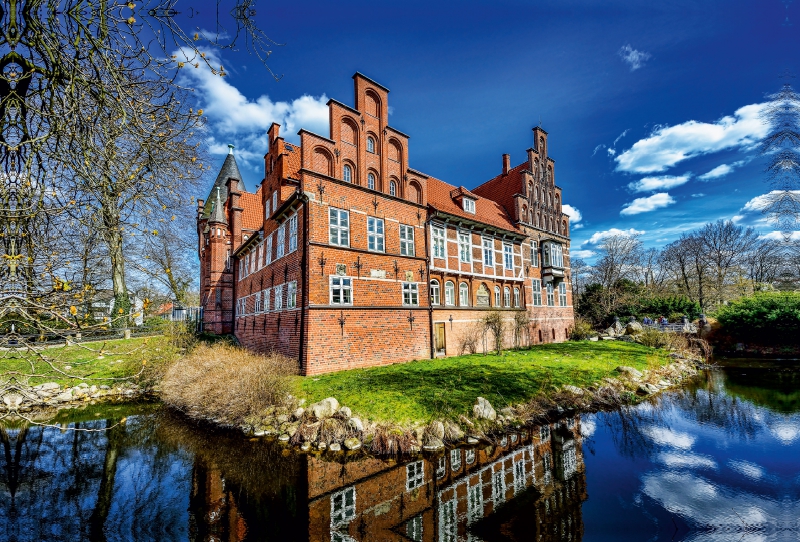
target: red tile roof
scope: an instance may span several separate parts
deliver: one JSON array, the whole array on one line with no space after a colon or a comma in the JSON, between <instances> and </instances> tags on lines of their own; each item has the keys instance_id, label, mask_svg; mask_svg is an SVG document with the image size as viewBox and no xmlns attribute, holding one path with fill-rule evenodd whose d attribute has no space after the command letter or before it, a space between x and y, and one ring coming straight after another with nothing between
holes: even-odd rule
<instances>
[{"instance_id":1,"label":"red tile roof","mask_svg":"<svg viewBox=\"0 0 800 542\"><path fill-rule=\"evenodd\" d=\"M506 174L502 174L492 179L473 189L472 192L484 197L490 197L502 205L507 210L513 209L514 205L513 196L522 192L522 172L528 169L529 163L526 161L521 164L513 168Z\"/></svg>"},{"instance_id":2,"label":"red tile roof","mask_svg":"<svg viewBox=\"0 0 800 542\"><path fill-rule=\"evenodd\" d=\"M428 196L429 205L440 212L487 224L494 227L510 231L519 231L511 220L504 208L496 202L486 198L472 195L476 200L476 210L474 214L466 212L454 199L451 194L455 193L457 195L464 193L469 194L469 191L463 190L437 179L430 177L427 182Z\"/></svg>"},{"instance_id":3,"label":"red tile roof","mask_svg":"<svg viewBox=\"0 0 800 542\"><path fill-rule=\"evenodd\" d=\"M243 209L242 216L242 228L252 230L260 230L263 225L264 208L262 201L261 186L255 193L242 192L239 202Z\"/></svg>"}]
</instances>

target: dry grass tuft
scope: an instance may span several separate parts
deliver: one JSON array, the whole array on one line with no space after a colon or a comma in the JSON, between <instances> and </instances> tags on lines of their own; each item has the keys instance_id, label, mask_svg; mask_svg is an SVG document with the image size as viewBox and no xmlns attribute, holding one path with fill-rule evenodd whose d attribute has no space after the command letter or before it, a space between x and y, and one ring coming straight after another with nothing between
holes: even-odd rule
<instances>
[{"instance_id":1,"label":"dry grass tuft","mask_svg":"<svg viewBox=\"0 0 800 542\"><path fill-rule=\"evenodd\" d=\"M296 362L279 354L263 356L253 354L241 348L226 343L219 343L212 345L202 344L193 349L190 354L171 365L164 376L161 388L163 401L168 405L194 418L218 420L237 425L241 424L247 416L260 413L269 406L284 405L290 390L290 375L296 374Z\"/></svg>"},{"instance_id":2,"label":"dry grass tuft","mask_svg":"<svg viewBox=\"0 0 800 542\"><path fill-rule=\"evenodd\" d=\"M421 445L417 441L415 436L410 430L387 424L375 426L374 435L371 446L371 452L377 455L397 455L410 452L412 447Z\"/></svg>"}]
</instances>

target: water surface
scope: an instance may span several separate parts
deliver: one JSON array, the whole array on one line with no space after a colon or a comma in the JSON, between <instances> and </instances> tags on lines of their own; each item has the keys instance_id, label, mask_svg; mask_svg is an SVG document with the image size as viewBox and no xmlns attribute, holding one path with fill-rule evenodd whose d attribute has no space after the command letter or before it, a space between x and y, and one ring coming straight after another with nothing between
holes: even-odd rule
<instances>
[{"instance_id":1,"label":"water surface","mask_svg":"<svg viewBox=\"0 0 800 542\"><path fill-rule=\"evenodd\" d=\"M302 540L342 541L478 541L523 540L549 541L738 540L779 541L800 539L800 372L790 363L741 361L711 373L685 389L619 412L573 417L512 433L490 445L452 450L438 456L405 461L297 454L270 442L192 425L152 405L126 405L61 413L58 428L2 421L3 466L0 476L0 540L198 540L209 541Z\"/></svg>"}]
</instances>

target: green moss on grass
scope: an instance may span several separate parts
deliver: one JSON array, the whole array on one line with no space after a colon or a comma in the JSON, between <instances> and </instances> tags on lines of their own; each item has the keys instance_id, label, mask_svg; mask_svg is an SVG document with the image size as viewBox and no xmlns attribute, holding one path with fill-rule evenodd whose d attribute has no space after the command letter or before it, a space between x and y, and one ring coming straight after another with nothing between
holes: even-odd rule
<instances>
[{"instance_id":1,"label":"green moss on grass","mask_svg":"<svg viewBox=\"0 0 800 542\"><path fill-rule=\"evenodd\" d=\"M434 418L457 418L460 414L469 415L477 396L485 396L497 409L529 400L541 393L549 393L568 384L583 387L596 383L606 376L617 376L616 367L622 365L643 369L668 362L666 352L637 344L618 341L591 342L583 341L541 345L529 349L508 351L501 356L477 354L432 360L422 360L374 368L352 370L313 377L296 377L294 384L297 395L313 402L332 396L361 416L377 421L391 421L401 423L430 420Z\"/></svg>"}]
</instances>

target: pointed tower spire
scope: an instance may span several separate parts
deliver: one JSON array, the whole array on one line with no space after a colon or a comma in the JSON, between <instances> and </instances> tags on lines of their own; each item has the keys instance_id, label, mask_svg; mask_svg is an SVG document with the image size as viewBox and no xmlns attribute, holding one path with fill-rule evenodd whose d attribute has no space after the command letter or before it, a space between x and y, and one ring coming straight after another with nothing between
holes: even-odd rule
<instances>
[{"instance_id":1,"label":"pointed tower spire","mask_svg":"<svg viewBox=\"0 0 800 542\"><path fill-rule=\"evenodd\" d=\"M235 147L233 144L228 144L229 151L228 152L229 155L233 155L235 153L233 152Z\"/></svg>"},{"instance_id":2,"label":"pointed tower spire","mask_svg":"<svg viewBox=\"0 0 800 542\"><path fill-rule=\"evenodd\" d=\"M209 223L218 223L227 224L227 221L222 207L223 207L220 196L220 188L218 185L216 188L216 195L210 215L209 219Z\"/></svg>"}]
</instances>

